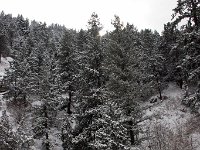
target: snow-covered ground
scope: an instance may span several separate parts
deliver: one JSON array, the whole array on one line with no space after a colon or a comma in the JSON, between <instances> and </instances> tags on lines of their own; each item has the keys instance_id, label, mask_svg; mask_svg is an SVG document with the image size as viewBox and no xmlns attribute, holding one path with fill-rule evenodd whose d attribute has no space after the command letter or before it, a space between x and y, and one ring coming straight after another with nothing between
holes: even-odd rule
<instances>
[{"instance_id":1,"label":"snow-covered ground","mask_svg":"<svg viewBox=\"0 0 200 150\"><path fill-rule=\"evenodd\" d=\"M196 116L190 113L190 110L181 104L181 101L183 97L184 93L176 84L170 83L166 89L161 93L167 97L165 100L161 101L159 100L155 103L146 102L143 106L145 108L144 113L144 117L148 119L141 123L141 125L144 131L148 128L149 130L153 129L156 125L161 125L165 127L173 132L178 132L179 127L183 127L185 133L187 129L188 131L188 137L190 137L192 141L194 148L193 150L200 150L200 130L199 132L196 130L189 127L193 125L191 124L196 124L198 125L196 120ZM60 134L56 128L54 130L54 128L49 132L51 132L50 137L51 141L54 145L54 147L58 150L62 150L61 145L62 143L59 137L61 135ZM0 79L1 81L4 75L5 75L5 70L9 68L9 61L12 61L12 58L2 58L2 62L0 64ZM6 103L2 98L4 93L0 93L0 117L2 116L2 112L7 109L6 104ZM35 140L35 145L31 148L34 150L41 149L41 140ZM144 144L139 148L135 148L138 150L150 150L148 147L147 142L143 142L142 144ZM34 101L31 103L33 108L35 106L41 105L41 101ZM7 111L8 116L9 116L12 123L13 125L14 123L12 118L12 114L11 114ZM75 126L75 122L72 118L72 120L71 124L73 128ZM67 95L62 95L63 99L67 97ZM157 98L157 95L153 96ZM61 115L62 117L62 111L61 113L60 111ZM199 121L200 123L200 118Z\"/></svg>"},{"instance_id":2,"label":"snow-covered ground","mask_svg":"<svg viewBox=\"0 0 200 150\"><path fill-rule=\"evenodd\" d=\"M3 95L1 93L0 95L0 118L2 115L2 113L5 109L6 111L6 102L2 100Z\"/></svg>"},{"instance_id":3,"label":"snow-covered ground","mask_svg":"<svg viewBox=\"0 0 200 150\"><path fill-rule=\"evenodd\" d=\"M3 99L3 94L6 92L2 92L1 94L0 92L0 117L2 116L2 112L5 110L6 110L6 114L8 115L10 122L12 125L12 130L15 131L16 131L18 125L16 123L14 117L13 119L13 114L9 112L7 108L5 99ZM61 145L62 143L59 136L60 136L60 134L56 128L54 128L50 131L50 139L51 143L55 149L56 150L62 150ZM12 61L12 58L9 57L5 58L1 58L0 69L0 81L2 80L5 75L6 71L6 69L9 69L10 65L10 63L8 63ZM34 143L34 145L30 148L33 150L37 150L42 149L42 140L36 140L35 138ZM34 101L30 104L32 104L32 107L39 106L42 104L41 101ZM31 127L30 120L31 117L29 117L28 124L29 127ZM34 100L34 97L33 98Z\"/></svg>"},{"instance_id":4,"label":"snow-covered ground","mask_svg":"<svg viewBox=\"0 0 200 150\"><path fill-rule=\"evenodd\" d=\"M5 77L5 73L6 71L5 70L9 68L10 64L9 62L13 61L12 60L12 58L10 57L3 58L2 56L0 66L0 80L4 79L3 78L4 75Z\"/></svg>"},{"instance_id":5,"label":"snow-covered ground","mask_svg":"<svg viewBox=\"0 0 200 150\"><path fill-rule=\"evenodd\" d=\"M8 69L10 65L9 61L10 63L12 60L13 59L9 57L5 58L2 57L1 59L0 68L0 82L3 78L3 76L5 76L6 69ZM6 110L6 102L2 100L3 96L4 93L0 93L0 118L1 116L3 111Z\"/></svg>"},{"instance_id":6,"label":"snow-covered ground","mask_svg":"<svg viewBox=\"0 0 200 150\"><path fill-rule=\"evenodd\" d=\"M189 113L184 112L189 110L182 105L181 104L181 100L183 97L183 91L173 83L170 83L167 89L163 91L162 95L167 96L167 99L162 101L158 100L158 102L151 104L148 101L146 105L149 105L149 108L145 110L145 116L151 118L151 120L147 120L146 123L149 124L155 123L160 123L169 127L173 129L174 128L179 124L182 124L186 122L192 115Z\"/></svg>"},{"instance_id":7,"label":"snow-covered ground","mask_svg":"<svg viewBox=\"0 0 200 150\"><path fill-rule=\"evenodd\" d=\"M190 109L185 107L181 103L184 93L176 84L172 83L168 84L168 88L164 90L162 94L168 98L162 101L158 100L158 101L154 103L150 103L149 101L144 104L144 108L146 108L144 111L144 117L148 119L141 123L143 130L152 130L149 132L151 132L155 131L155 127L166 127L167 131L173 132L175 134L179 132L180 128L184 133L182 134L188 133L188 135L187 136L191 138L194 146L194 150L200 150L200 132L196 132L196 130L191 130L190 132L186 131L188 130L188 123L193 119L197 117L193 114L191 114ZM147 146L147 142L144 142L143 145L142 149L144 149L148 150ZM158 95L153 96L157 98ZM146 132L143 136L145 136Z\"/></svg>"}]
</instances>

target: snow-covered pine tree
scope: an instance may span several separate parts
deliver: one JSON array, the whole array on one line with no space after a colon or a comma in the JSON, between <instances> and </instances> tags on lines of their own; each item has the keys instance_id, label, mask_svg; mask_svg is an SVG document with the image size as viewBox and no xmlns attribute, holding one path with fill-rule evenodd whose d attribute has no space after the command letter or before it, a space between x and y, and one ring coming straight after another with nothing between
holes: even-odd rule
<instances>
[{"instance_id":1,"label":"snow-covered pine tree","mask_svg":"<svg viewBox=\"0 0 200 150\"><path fill-rule=\"evenodd\" d=\"M6 75L4 78L4 85L5 83L8 87L8 92L3 96L6 98L10 100L11 102L20 104L24 104L27 102L27 98L28 90L27 91L28 80L29 66L27 58L29 54L28 51L28 37L26 36L20 35L20 33L15 33L18 34L18 37L13 40L11 53L10 55L13 59L14 60L10 62L10 68L11 69L7 70Z\"/></svg>"},{"instance_id":2,"label":"snow-covered pine tree","mask_svg":"<svg viewBox=\"0 0 200 150\"><path fill-rule=\"evenodd\" d=\"M57 58L58 58L57 62L58 62L57 66L58 76L58 82L60 83L59 88L60 86L60 93L62 98L61 98L59 110L63 111L64 110L65 110L62 122L61 135L62 145L63 149L69 150L72 149L72 134L71 119L73 119L73 115L70 115L73 113L72 108L75 102L75 92L79 88L75 87L80 85L76 85L77 79L77 71L78 69L76 57L77 56L76 45L76 31L72 30L65 30L65 32L62 39L60 43L60 48L58 52ZM66 95L65 97L61 95Z\"/></svg>"},{"instance_id":3,"label":"snow-covered pine tree","mask_svg":"<svg viewBox=\"0 0 200 150\"><path fill-rule=\"evenodd\" d=\"M1 64L1 59L3 52L4 54L7 49L7 44L5 35L1 34L0 35L0 62Z\"/></svg>"},{"instance_id":4,"label":"snow-covered pine tree","mask_svg":"<svg viewBox=\"0 0 200 150\"><path fill-rule=\"evenodd\" d=\"M0 129L0 149L4 149L8 150L6 149L11 150L12 148L16 148L15 149L19 148L19 144L20 145L18 140L17 137L16 138L12 131L12 129L9 122L8 117L5 110L4 112L3 110L2 118L1 116Z\"/></svg>"},{"instance_id":5,"label":"snow-covered pine tree","mask_svg":"<svg viewBox=\"0 0 200 150\"><path fill-rule=\"evenodd\" d=\"M178 1L177 6L174 10L173 19L172 21L173 29L176 30L178 25L184 20L187 20L182 27L180 31L180 35L177 40L177 46L172 50L175 51L179 51L181 54L178 61L176 66L180 71L182 74L182 80L183 80L187 83L191 83L196 84L200 79L200 75L199 77L200 71L199 65L200 63L200 49L199 51L200 46L199 42L200 40L199 36L200 34L200 30L199 32L200 26L200 2L196 0L187 0L183 1L182 0Z\"/></svg>"},{"instance_id":6,"label":"snow-covered pine tree","mask_svg":"<svg viewBox=\"0 0 200 150\"><path fill-rule=\"evenodd\" d=\"M164 84L163 78L165 74L164 69L164 58L160 51L159 47L160 43L160 36L158 32L152 32L151 30L148 29L142 30L140 33L142 44L143 57L141 62L142 66L140 67L144 69L143 76L144 77L143 82L147 85L143 86L146 87L146 91L145 92L147 96L144 96L146 99L154 93L159 93L159 97L161 101L162 99L162 90L163 90L165 85Z\"/></svg>"},{"instance_id":7,"label":"snow-covered pine tree","mask_svg":"<svg viewBox=\"0 0 200 150\"><path fill-rule=\"evenodd\" d=\"M51 128L55 126L56 120L57 108L58 104L57 97L58 95L56 85L53 80L53 73L51 69L51 63L52 61L49 56L48 52L44 52L44 62L42 68L42 72L41 70L40 75L39 94L38 92L39 96L40 105L39 105L34 108L34 112L33 129L35 136L33 137L38 138L43 140L43 149L45 150L52 149L50 148L54 146L50 144L50 132Z\"/></svg>"},{"instance_id":8,"label":"snow-covered pine tree","mask_svg":"<svg viewBox=\"0 0 200 150\"><path fill-rule=\"evenodd\" d=\"M68 113L64 116L66 117L62 120L63 122L62 121L63 126L62 124L61 134L62 146L63 150L72 150L73 148L72 137L73 139L73 130L71 122L70 122L72 118L71 117Z\"/></svg>"},{"instance_id":9,"label":"snow-covered pine tree","mask_svg":"<svg viewBox=\"0 0 200 150\"><path fill-rule=\"evenodd\" d=\"M103 77L103 73L101 68L102 62L102 55L101 40L98 32L102 29L97 13L93 13L88 23L88 32L84 32L82 29L79 33L77 39L77 45L79 56L78 55L79 65L79 77L80 85L78 89L78 101L79 101L77 113L77 125L74 132L75 137L73 139L74 149L93 149L93 141L95 141L95 132L100 128L97 122L98 117L99 119L101 113L99 108L102 104L102 93Z\"/></svg>"},{"instance_id":10,"label":"snow-covered pine tree","mask_svg":"<svg viewBox=\"0 0 200 150\"><path fill-rule=\"evenodd\" d=\"M61 43L61 47L58 53L58 63L60 80L62 85L62 94L67 94L66 100L63 103L63 105L61 109L67 108L67 113L70 114L72 113L72 109L71 107L73 102L72 101L74 95L75 89L75 85L77 70L75 57L76 55L76 51L75 34L76 32L72 30L66 31L68 30L66 30L62 40Z\"/></svg>"},{"instance_id":11,"label":"snow-covered pine tree","mask_svg":"<svg viewBox=\"0 0 200 150\"><path fill-rule=\"evenodd\" d=\"M139 101L140 97L139 91L140 89L139 78L140 80L139 74L140 70L136 70L137 68L137 59L139 47L139 41L135 40L135 38L138 34L136 29L132 25L127 25L127 28L124 28L120 21L119 17L115 15L115 19L112 23L116 29L108 35L109 39L105 39L106 48L106 58L103 67L108 75L108 80L106 83L106 93L107 105L111 108L107 110L109 112L106 117L108 122L107 126L104 130L105 130L105 134L111 133L111 136L107 136L112 142L111 146L108 144L106 149L130 149L131 145L136 145L138 142L138 138L139 130L138 123L142 117L141 112L138 101ZM109 122L115 122L115 126ZM124 38L130 39L125 41ZM104 144L102 139L101 143Z\"/></svg>"},{"instance_id":12,"label":"snow-covered pine tree","mask_svg":"<svg viewBox=\"0 0 200 150\"><path fill-rule=\"evenodd\" d=\"M30 98L33 97L35 98L31 100L32 103L36 103L33 108L33 119L32 121L33 125L32 129L34 133L34 139L42 139L42 148L45 150L51 149L50 138L50 130L56 121L56 115L58 103L57 98L57 91L54 72L55 66L55 60L54 55L52 52L52 48L54 47L50 41L48 30L45 24L38 23L36 22L32 22L30 33L30 37L29 41L32 46L30 48L30 55L28 58L28 62L30 66L29 80L29 84L26 88L29 90Z\"/></svg>"},{"instance_id":13,"label":"snow-covered pine tree","mask_svg":"<svg viewBox=\"0 0 200 150\"><path fill-rule=\"evenodd\" d=\"M11 15L8 15L4 14L3 10L0 15L0 54L1 58L3 55L3 57L8 56L10 50L9 47L10 41L12 37L13 33L14 32L11 32L13 28L10 26L14 25L11 23L14 22L12 19ZM1 63L1 59L0 57L0 61Z\"/></svg>"},{"instance_id":14,"label":"snow-covered pine tree","mask_svg":"<svg viewBox=\"0 0 200 150\"><path fill-rule=\"evenodd\" d=\"M172 23L168 22L168 23L164 25L164 30L161 37L160 38L160 43L158 47L160 49L160 53L162 54L165 59L164 60L163 66L165 71L165 77L167 81L172 81L177 79L174 78L175 76L176 65L178 61L181 54L178 54L181 52L175 51L172 50L177 46L177 43L176 43L178 36L179 38L180 31L176 29L175 31L173 28Z\"/></svg>"},{"instance_id":15,"label":"snow-covered pine tree","mask_svg":"<svg viewBox=\"0 0 200 150\"><path fill-rule=\"evenodd\" d=\"M19 133L21 132L15 131L14 132L11 124L9 120L9 118L6 112L6 110L5 109L2 113L2 115L0 119L0 149L5 150L11 150L15 149L17 150L21 149L19 150L24 150L24 143L28 142L29 141L28 137L24 137ZM30 148L28 144L26 147L26 148Z\"/></svg>"},{"instance_id":16,"label":"snow-covered pine tree","mask_svg":"<svg viewBox=\"0 0 200 150\"><path fill-rule=\"evenodd\" d=\"M27 37L29 34L29 20L27 19L23 19L25 18L21 15L18 15L15 21L16 29L18 32L17 31L17 36L22 36Z\"/></svg>"},{"instance_id":17,"label":"snow-covered pine tree","mask_svg":"<svg viewBox=\"0 0 200 150\"><path fill-rule=\"evenodd\" d=\"M11 51L10 55L13 59L12 63L11 61L10 64L10 68L7 72L7 75L4 80L6 81L4 82L8 85L9 89L8 93L6 93L5 97L13 99L16 101L16 99L20 99L23 101L22 103L26 101L27 94L28 92L26 88L28 83L28 74L29 66L28 62L29 52L29 48L30 46L28 41L29 37L29 24L28 20L24 20L22 16L18 16L15 22L16 24L16 29L17 31L13 37L12 44L10 45Z\"/></svg>"}]
</instances>

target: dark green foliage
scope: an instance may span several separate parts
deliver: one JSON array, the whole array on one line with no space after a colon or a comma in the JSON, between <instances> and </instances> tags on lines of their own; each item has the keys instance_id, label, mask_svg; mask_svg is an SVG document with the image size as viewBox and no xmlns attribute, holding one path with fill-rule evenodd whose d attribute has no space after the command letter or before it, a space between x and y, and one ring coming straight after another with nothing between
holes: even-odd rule
<instances>
[{"instance_id":1,"label":"dark green foliage","mask_svg":"<svg viewBox=\"0 0 200 150\"><path fill-rule=\"evenodd\" d=\"M0 55L2 58L2 55L6 53L7 49L7 44L6 40L5 35L1 35L0 33ZM0 57L0 61L1 63L1 59Z\"/></svg>"},{"instance_id":2,"label":"dark green foliage","mask_svg":"<svg viewBox=\"0 0 200 150\"><path fill-rule=\"evenodd\" d=\"M0 131L0 149L10 150L14 149L18 149L20 146L19 140L15 134L16 133L12 132L12 129L9 122L8 117L5 110L4 112L3 110L2 118L1 116Z\"/></svg>"},{"instance_id":3,"label":"dark green foliage","mask_svg":"<svg viewBox=\"0 0 200 150\"><path fill-rule=\"evenodd\" d=\"M199 25L200 20L199 16L200 12L200 2L195 0L187 0L183 1L178 1L177 7L174 10L173 20L172 22L173 26L172 31L174 35L177 29L175 28L180 22L181 21L187 18L188 19L186 23L187 24L184 24L179 32L179 36L177 36L176 40L176 44L171 50L173 55L176 55L176 62L175 60L176 67L180 77L179 78L187 83L191 83L196 84L200 80L199 73L200 75L199 68L200 64L199 59L200 54L199 45L199 29L200 23Z\"/></svg>"},{"instance_id":4,"label":"dark green foliage","mask_svg":"<svg viewBox=\"0 0 200 150\"><path fill-rule=\"evenodd\" d=\"M79 84L78 93L77 91L79 104L80 104L77 117L77 124L75 136L73 140L75 149L81 146L84 149L91 149L90 143L91 143L96 139L93 135L99 128L98 124L96 121L97 118L101 116L100 112L97 110L100 105L102 105L103 97L102 93L103 79L103 73L101 68L102 62L102 52L101 43L99 35L99 31L101 30L99 19L97 14L93 13L88 23L88 33L81 30L78 36L77 45L78 50L79 54L78 58L80 63L79 66L80 70L78 76Z\"/></svg>"},{"instance_id":5,"label":"dark green foliage","mask_svg":"<svg viewBox=\"0 0 200 150\"><path fill-rule=\"evenodd\" d=\"M108 75L108 80L106 83L105 95L107 100L105 104L106 106L108 105L111 107L105 107L108 113L105 121L103 121L108 123L105 127L105 134L113 133L113 136L107 136L107 138L114 142L106 148L110 149L114 148L117 149L129 149L131 145L137 145L139 142L138 136L139 134L139 128L138 123L141 119L142 115L139 104L139 101L142 99L140 94L140 90L143 85L141 83L141 71L139 65L139 61L141 58L141 42L137 39L139 34L135 28L131 25L127 24L127 26L123 27L120 22L119 17L115 16L115 20L113 23L115 30L108 35L108 39L104 39L106 57L104 62L103 67L105 71ZM115 123L118 126L113 127L112 123L109 124L108 117L112 120L110 121ZM120 132L117 131L116 128L120 128ZM104 130L100 130L101 132Z\"/></svg>"},{"instance_id":6,"label":"dark green foliage","mask_svg":"<svg viewBox=\"0 0 200 150\"><path fill-rule=\"evenodd\" d=\"M58 54L58 71L60 78L61 85L62 87L61 92L66 94L67 92L68 96L64 102L64 106L62 106L62 109L67 108L68 115L72 113L71 107L73 102L72 101L74 95L75 89L75 84L77 77L76 78L77 71L76 56L77 54L75 42L75 32L73 31L66 31L61 42L61 47Z\"/></svg>"},{"instance_id":7,"label":"dark green foliage","mask_svg":"<svg viewBox=\"0 0 200 150\"><path fill-rule=\"evenodd\" d=\"M145 71L143 74L143 83L146 84L145 88L148 87L149 89L150 90L146 89L146 96L144 95L145 99L146 98L149 96L151 96L151 93L159 93L159 98L162 99L162 93L161 93L165 86L164 83L163 78L166 74L164 70L164 63L165 59L162 54L160 48L159 50L160 40L160 36L155 30L154 34L151 30L146 29L141 31L141 36L143 53L143 57L142 66L143 66Z\"/></svg>"},{"instance_id":8,"label":"dark green foliage","mask_svg":"<svg viewBox=\"0 0 200 150\"><path fill-rule=\"evenodd\" d=\"M125 26L121 23L120 19L117 15L112 22L114 30L101 37L99 33L102 28L98 15L93 12L88 22L88 29L77 31L66 29L65 27L54 24L48 27L45 23L39 23L33 20L31 23L21 15L14 17L10 15L6 15L2 12L0 16L0 54L4 55L8 49L13 60L10 64L10 69L5 73L4 82L8 88L4 96L8 102L13 104L18 103L14 107L23 105L24 111L27 115L23 115L16 124L20 126L25 116L32 120L30 129L26 129L33 135L34 140L39 140L42 144L41 148L45 150L56 149L52 137L54 131L58 132L58 140L62 141L63 150L110 150L114 149L119 150L126 149L128 150L140 144L140 140L141 129L140 124L143 120L143 110L141 110L141 104L154 94L159 94L162 100L162 91L168 81L177 81L181 88L185 85L191 85L196 86L200 79L200 32L199 28L200 22L199 1L195 0L179 0L178 5L174 10L173 20L165 25L161 36L158 32L147 29L139 31L133 25L129 24ZM28 141L25 137L26 133L22 132L22 127L14 133L5 114L3 114L3 120L0 124L0 132L2 149L12 149L9 147L17 147L21 148ZM185 100L182 101L188 104L196 113L199 103L199 88L196 93L191 96L188 92ZM178 25L183 19L188 19L186 23L179 30ZM194 98L192 102L186 101L191 98ZM11 139L11 143L7 142L7 139Z\"/></svg>"},{"instance_id":9,"label":"dark green foliage","mask_svg":"<svg viewBox=\"0 0 200 150\"><path fill-rule=\"evenodd\" d=\"M27 136L18 131L13 131L12 126L9 120L9 118L5 110L4 110L0 119L0 149L4 150L8 150L29 149L30 147L30 137Z\"/></svg>"}]
</instances>

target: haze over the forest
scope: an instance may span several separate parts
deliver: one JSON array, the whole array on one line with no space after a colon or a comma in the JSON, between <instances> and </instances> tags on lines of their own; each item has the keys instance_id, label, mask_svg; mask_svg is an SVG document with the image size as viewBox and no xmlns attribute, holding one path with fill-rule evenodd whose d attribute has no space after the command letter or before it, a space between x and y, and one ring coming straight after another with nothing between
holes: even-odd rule
<instances>
[{"instance_id":1,"label":"haze over the forest","mask_svg":"<svg viewBox=\"0 0 200 150\"><path fill-rule=\"evenodd\" d=\"M119 16L124 23L128 22L133 24L139 29L149 28L153 30L157 30L160 33L163 29L163 24L171 20L172 9L176 6L177 1L175 0L122 0L103 0L99 1L95 0L83 0L85 1L77 0L61 0L57 1L53 0L36 0L32 1L22 0L0 0L1 6L0 11L4 10L6 14L10 13L14 15L12 16L17 16L17 14L21 14L31 20L35 19L35 20L44 22L44 20L47 24L56 23L63 25L63 24L68 28L74 28L78 29L87 27L88 19L92 13L92 12L96 12L100 17L100 21L104 27L102 31L103 33L107 30L112 30L111 19L114 19L115 14Z\"/></svg>"}]
</instances>

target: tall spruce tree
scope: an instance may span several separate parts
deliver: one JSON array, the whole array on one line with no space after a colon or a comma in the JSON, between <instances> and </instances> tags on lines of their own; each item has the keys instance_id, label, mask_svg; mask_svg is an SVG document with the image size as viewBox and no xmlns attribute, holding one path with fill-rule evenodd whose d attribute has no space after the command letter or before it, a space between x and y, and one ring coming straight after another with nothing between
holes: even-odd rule
<instances>
[{"instance_id":1,"label":"tall spruce tree","mask_svg":"<svg viewBox=\"0 0 200 150\"><path fill-rule=\"evenodd\" d=\"M200 75L199 77L200 71L199 65L200 63L200 58L199 60L200 55L199 46L200 48L199 42L200 38L199 37L200 17L199 19L200 13L200 2L196 0L187 0L183 1L182 0L178 1L177 6L174 10L173 19L172 23L174 26L174 31L176 28L182 20L187 20L185 24L182 26L181 30L181 34L177 40L177 46L172 50L175 51L179 51L181 55L179 56L179 60L176 66L177 66L178 71L181 76L182 80L183 80L187 83L194 83L196 84L200 79Z\"/></svg>"},{"instance_id":2,"label":"tall spruce tree","mask_svg":"<svg viewBox=\"0 0 200 150\"><path fill-rule=\"evenodd\" d=\"M72 109L71 107L73 102L72 101L74 95L75 89L75 85L76 69L76 62L75 58L76 54L75 35L75 32L71 30L72 31L66 31L61 43L61 48L58 54L59 72L60 76L60 80L62 84L62 87L63 93L68 95L62 107L62 109L67 108L67 113L70 114L72 113Z\"/></svg>"},{"instance_id":3,"label":"tall spruce tree","mask_svg":"<svg viewBox=\"0 0 200 150\"><path fill-rule=\"evenodd\" d=\"M28 62L30 66L29 81L27 88L29 91L30 96L34 96L35 98L32 103L35 102L39 104L33 107L33 122L32 128L34 135L34 139L42 139L42 145L44 150L49 150L52 146L50 143L50 131L56 120L55 118L57 110L56 109L58 105L56 87L55 89L56 84L54 81L54 76L55 76L53 71L55 67L55 59L53 54L52 56L52 44L49 37L48 30L45 24L38 23L33 21L31 25L30 36L30 40L29 42L31 46L30 49L30 55L28 59Z\"/></svg>"},{"instance_id":4,"label":"tall spruce tree","mask_svg":"<svg viewBox=\"0 0 200 150\"><path fill-rule=\"evenodd\" d=\"M146 89L146 93L148 93L146 98L147 98L153 94L151 93L159 93L159 97L162 101L162 91L164 87L164 83L163 78L165 74L164 73L164 58L160 51L159 47L160 43L160 37L159 33L155 31L154 33L150 30L148 29L144 29L146 30L142 30L140 34L141 34L142 47L143 53L142 66L145 72L143 73L144 77L144 82L146 82L146 86L148 84L147 88L150 90Z\"/></svg>"},{"instance_id":5,"label":"tall spruce tree","mask_svg":"<svg viewBox=\"0 0 200 150\"><path fill-rule=\"evenodd\" d=\"M75 132L75 136L73 139L74 149L93 149L92 143L96 140L95 136L95 132L97 131L99 127L97 123L97 119L100 113L98 108L102 105L102 90L101 88L103 84L103 73L101 68L102 60L102 53L101 42L99 32L102 28L97 14L93 13L88 23L88 31L85 33L82 29L79 33L77 42L78 50L80 54L78 59L82 62L80 66L80 75L79 79L82 78L80 83L79 96L79 109L77 117L77 121L78 125L76 127Z\"/></svg>"},{"instance_id":6,"label":"tall spruce tree","mask_svg":"<svg viewBox=\"0 0 200 150\"><path fill-rule=\"evenodd\" d=\"M141 118L141 112L138 101L140 98L139 91L140 87L138 75L139 71L133 66L137 66L137 53L139 41L134 39L137 35L137 30L133 26L129 25L125 28L122 25L118 16L115 16L115 20L111 23L114 25L115 29L114 31L110 33L109 38L107 41L106 52L106 57L104 65L105 72L108 73L108 80L106 84L107 102L110 107L110 119L116 122L117 125L113 128L111 125L110 130L112 134L111 139L115 142L112 142L113 145L108 148L113 149L130 149L131 145L136 145L138 142L139 127L138 124ZM123 39L131 39L126 41ZM121 130L116 130L116 127ZM130 32L133 35L129 35Z\"/></svg>"}]
</instances>

